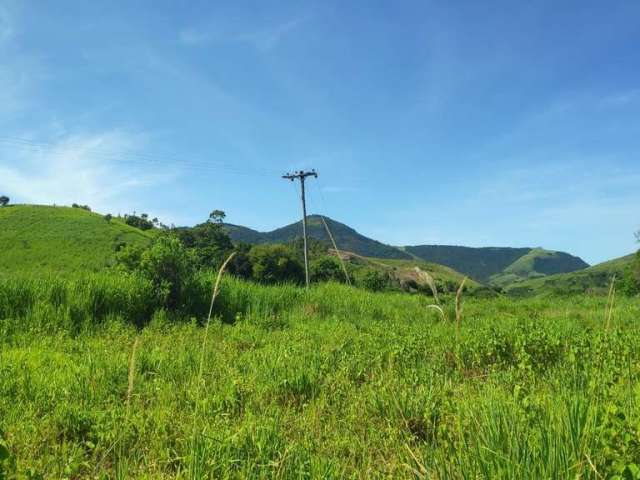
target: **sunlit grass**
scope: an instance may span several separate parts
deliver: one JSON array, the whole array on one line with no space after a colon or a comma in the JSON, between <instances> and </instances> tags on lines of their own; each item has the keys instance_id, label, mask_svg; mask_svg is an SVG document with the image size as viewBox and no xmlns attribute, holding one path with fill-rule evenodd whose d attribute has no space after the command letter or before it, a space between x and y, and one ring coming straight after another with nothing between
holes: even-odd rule
<instances>
[{"instance_id":1,"label":"sunlit grass","mask_svg":"<svg viewBox=\"0 0 640 480\"><path fill-rule=\"evenodd\" d=\"M1 467L11 474L40 474L44 478L526 478L632 478L634 462L639 456L640 304L637 299L618 298L605 317L607 297L517 300L464 298L464 315L456 335L456 321L444 322L436 312L427 308L434 298L399 294L375 294L331 283L308 290L287 286L264 287L230 278L223 279L203 352L203 327L211 296L212 275L203 274L192 288L192 300L179 314L157 310L152 292L142 279L106 275L44 280L0 279L0 428L11 456ZM193 411L197 411L198 436L193 435ZM443 298L443 303L455 305L455 298Z\"/></svg>"}]
</instances>

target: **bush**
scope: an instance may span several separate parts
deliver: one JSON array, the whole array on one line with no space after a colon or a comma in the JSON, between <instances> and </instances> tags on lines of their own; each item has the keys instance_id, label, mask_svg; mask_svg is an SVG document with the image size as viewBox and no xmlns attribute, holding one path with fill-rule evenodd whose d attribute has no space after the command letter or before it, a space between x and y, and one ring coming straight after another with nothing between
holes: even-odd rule
<instances>
[{"instance_id":1,"label":"bush","mask_svg":"<svg viewBox=\"0 0 640 480\"><path fill-rule=\"evenodd\" d=\"M257 245L252 248L249 254L249 258L251 262L253 271L253 278L260 282L270 284L289 282L294 283L302 283L304 280L304 269L301 263L295 258L295 254L291 249L281 245Z\"/></svg>"},{"instance_id":2,"label":"bush","mask_svg":"<svg viewBox=\"0 0 640 480\"><path fill-rule=\"evenodd\" d=\"M149 248L128 246L120 250L116 256L119 267L127 271L138 272L153 283L158 300L169 309L177 309L183 303L182 295L188 284L192 281L195 270L195 263L193 254L186 249L177 237L170 235L160 235Z\"/></svg>"},{"instance_id":3,"label":"bush","mask_svg":"<svg viewBox=\"0 0 640 480\"><path fill-rule=\"evenodd\" d=\"M315 282L326 282L328 281L345 282L345 274L339 262L335 257L327 256L323 256L311 262L310 267L311 278Z\"/></svg>"},{"instance_id":4,"label":"bush","mask_svg":"<svg viewBox=\"0 0 640 480\"><path fill-rule=\"evenodd\" d=\"M125 215L125 223L130 226L144 230L149 230L154 228L153 222L149 221L146 214L142 214L142 216L132 215Z\"/></svg>"},{"instance_id":5,"label":"bush","mask_svg":"<svg viewBox=\"0 0 640 480\"><path fill-rule=\"evenodd\" d=\"M389 277L386 273L376 270L372 269L368 269L363 272L359 278L357 284L361 287L373 291L382 291L390 287L391 282Z\"/></svg>"}]
</instances>

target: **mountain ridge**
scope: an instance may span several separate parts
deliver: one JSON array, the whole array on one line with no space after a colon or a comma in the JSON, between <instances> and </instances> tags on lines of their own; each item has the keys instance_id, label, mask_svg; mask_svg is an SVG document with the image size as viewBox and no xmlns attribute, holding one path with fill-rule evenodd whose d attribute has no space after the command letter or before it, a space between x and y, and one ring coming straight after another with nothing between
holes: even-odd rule
<instances>
[{"instance_id":1,"label":"mountain ridge","mask_svg":"<svg viewBox=\"0 0 640 480\"><path fill-rule=\"evenodd\" d=\"M361 234L351 227L326 216L310 215L307 221L307 230L310 237L329 242L321 217L327 222L339 249L352 252L363 256L387 259L408 260L412 259L444 265L464 274L482 283L502 286L528 279L558 273L568 273L589 267L588 263L577 257L564 252L549 250L538 247L473 247L449 245L416 245L399 247L385 244ZM302 236L301 220L270 231L262 232L243 226L231 224L225 224L230 237L235 241L242 241L248 243L286 243Z\"/></svg>"}]
</instances>

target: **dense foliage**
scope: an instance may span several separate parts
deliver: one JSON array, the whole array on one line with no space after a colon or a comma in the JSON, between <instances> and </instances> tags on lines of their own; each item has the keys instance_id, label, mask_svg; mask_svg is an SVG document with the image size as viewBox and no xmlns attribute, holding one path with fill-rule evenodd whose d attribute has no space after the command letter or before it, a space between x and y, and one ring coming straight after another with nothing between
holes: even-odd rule
<instances>
[{"instance_id":1,"label":"dense foliage","mask_svg":"<svg viewBox=\"0 0 640 480\"><path fill-rule=\"evenodd\" d=\"M272 284L287 282L296 283L302 283L304 280L304 271L303 267L294 254L293 250L283 245L257 245L250 250L249 257L252 265L253 277L258 281L263 283Z\"/></svg>"},{"instance_id":2,"label":"dense foliage","mask_svg":"<svg viewBox=\"0 0 640 480\"><path fill-rule=\"evenodd\" d=\"M208 222L192 228L182 228L174 230L178 237L185 247L193 250L198 268L218 268L234 248L231 240L220 224L212 222Z\"/></svg>"},{"instance_id":3,"label":"dense foliage","mask_svg":"<svg viewBox=\"0 0 640 480\"><path fill-rule=\"evenodd\" d=\"M150 230L154 227L154 223L149 219L147 214L142 214L139 216L135 214L125 214L124 219L126 224L144 231L145 230Z\"/></svg>"},{"instance_id":4,"label":"dense foliage","mask_svg":"<svg viewBox=\"0 0 640 480\"><path fill-rule=\"evenodd\" d=\"M0 278L0 472L10 478L520 478L637 478L640 447L638 388L640 384L640 305L637 300L617 298L611 315L605 314L606 298L586 296L546 300L466 299L461 327L442 321L426 297L387 293L375 294L330 283L307 290L290 286L267 287L227 277L214 308L215 319L205 345L202 328L188 319L206 316L213 275L197 274L193 306L177 316L157 307L151 281L136 275L124 276L113 273L65 279Z\"/></svg>"}]
</instances>

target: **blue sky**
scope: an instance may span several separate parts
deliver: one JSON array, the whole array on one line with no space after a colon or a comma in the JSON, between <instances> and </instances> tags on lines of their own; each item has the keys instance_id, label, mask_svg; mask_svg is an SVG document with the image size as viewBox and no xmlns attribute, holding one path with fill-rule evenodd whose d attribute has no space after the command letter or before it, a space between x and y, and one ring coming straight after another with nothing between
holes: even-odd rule
<instances>
[{"instance_id":1,"label":"blue sky","mask_svg":"<svg viewBox=\"0 0 640 480\"><path fill-rule=\"evenodd\" d=\"M333 217L376 239L396 245L434 243L479 246L537 246L568 251L592 263L629 253L635 249L633 233L640 225L640 3L636 1L340 2L167 2L47 2L0 0L0 190L17 202L86 203L103 213L145 212L178 225L202 221L213 208L225 209L229 221L265 231L299 219L298 191L278 176L291 169L316 167L321 178L309 181L310 210Z\"/></svg>"}]
</instances>

